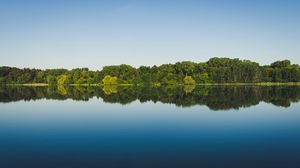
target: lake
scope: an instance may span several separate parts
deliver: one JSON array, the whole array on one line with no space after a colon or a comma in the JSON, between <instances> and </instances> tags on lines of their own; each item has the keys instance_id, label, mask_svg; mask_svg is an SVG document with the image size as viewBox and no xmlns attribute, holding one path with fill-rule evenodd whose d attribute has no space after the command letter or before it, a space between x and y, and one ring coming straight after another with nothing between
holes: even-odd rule
<instances>
[{"instance_id":1,"label":"lake","mask_svg":"<svg viewBox=\"0 0 300 168\"><path fill-rule=\"evenodd\" d=\"M93 167L164 168L190 167L188 168L233 167L271 167L300 168L300 86L198 86L164 87L153 88L149 87L68 87L61 86L55 87L23 87L1 86L0 94L0 167L6 168L19 167L35 167L52 168L56 167L85 168Z\"/></svg>"}]
</instances>

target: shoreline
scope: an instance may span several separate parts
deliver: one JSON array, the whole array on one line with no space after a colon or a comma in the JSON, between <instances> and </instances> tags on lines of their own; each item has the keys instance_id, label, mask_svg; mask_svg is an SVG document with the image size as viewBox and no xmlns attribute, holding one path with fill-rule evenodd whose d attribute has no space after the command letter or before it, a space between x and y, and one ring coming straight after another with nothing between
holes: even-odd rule
<instances>
[{"instance_id":1,"label":"shoreline","mask_svg":"<svg viewBox=\"0 0 300 168\"><path fill-rule=\"evenodd\" d=\"M251 85L256 86L281 86L279 85L286 86L300 86L300 82L260 82L256 83L203 83L193 85L195 86L247 86ZM70 84L64 86L141 86L143 85L125 84L106 85L102 84ZM43 86L41 87L49 86L49 84L45 83L27 83L25 84L3 84L1 85L12 86L29 86L34 87ZM170 86L174 86L172 85L161 85L159 86L151 86L154 87L159 87ZM177 85L173 85L176 86L187 86L189 85L179 84ZM56 86L58 85L53 85Z\"/></svg>"}]
</instances>

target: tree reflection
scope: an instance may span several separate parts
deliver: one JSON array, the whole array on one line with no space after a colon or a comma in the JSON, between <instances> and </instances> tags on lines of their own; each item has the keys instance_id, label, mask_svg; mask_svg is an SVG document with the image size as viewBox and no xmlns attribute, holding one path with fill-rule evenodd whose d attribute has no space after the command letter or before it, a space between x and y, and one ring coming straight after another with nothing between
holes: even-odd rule
<instances>
[{"instance_id":1,"label":"tree reflection","mask_svg":"<svg viewBox=\"0 0 300 168\"><path fill-rule=\"evenodd\" d=\"M102 88L105 94L108 95L115 93L117 93L118 90L116 85L104 85L104 87Z\"/></svg>"},{"instance_id":2,"label":"tree reflection","mask_svg":"<svg viewBox=\"0 0 300 168\"><path fill-rule=\"evenodd\" d=\"M104 102L113 103L127 104L132 102L138 100L142 103L147 101L167 103L183 107L188 107L196 105L205 105L214 110L238 109L242 107L249 107L257 104L262 101L278 106L289 107L292 102L298 102L300 98L300 86L206 86L208 85L198 86L191 85L187 86L154 87L122 87L118 86L92 87L70 87L65 86L51 87L19 87L0 86L0 102L11 102L23 100L26 101L42 99L44 98L49 99L63 100L70 99L82 101L87 101L92 97L102 98Z\"/></svg>"}]
</instances>

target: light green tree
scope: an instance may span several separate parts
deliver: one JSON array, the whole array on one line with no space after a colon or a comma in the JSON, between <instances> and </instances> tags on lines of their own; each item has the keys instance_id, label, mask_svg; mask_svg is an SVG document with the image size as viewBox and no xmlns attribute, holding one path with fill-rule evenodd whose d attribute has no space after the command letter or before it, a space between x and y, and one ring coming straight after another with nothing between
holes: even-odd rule
<instances>
[{"instance_id":1,"label":"light green tree","mask_svg":"<svg viewBox=\"0 0 300 168\"><path fill-rule=\"evenodd\" d=\"M61 75L59 76L58 76L57 80L57 84L60 85L64 85L68 84L68 79L67 75Z\"/></svg>"},{"instance_id":2,"label":"light green tree","mask_svg":"<svg viewBox=\"0 0 300 168\"><path fill-rule=\"evenodd\" d=\"M117 77L113 77L109 75L107 75L103 78L102 83L105 85L116 85L117 83L118 78Z\"/></svg>"},{"instance_id":3,"label":"light green tree","mask_svg":"<svg viewBox=\"0 0 300 168\"><path fill-rule=\"evenodd\" d=\"M196 82L191 76L187 76L183 79L184 85L195 85L196 83Z\"/></svg>"}]
</instances>

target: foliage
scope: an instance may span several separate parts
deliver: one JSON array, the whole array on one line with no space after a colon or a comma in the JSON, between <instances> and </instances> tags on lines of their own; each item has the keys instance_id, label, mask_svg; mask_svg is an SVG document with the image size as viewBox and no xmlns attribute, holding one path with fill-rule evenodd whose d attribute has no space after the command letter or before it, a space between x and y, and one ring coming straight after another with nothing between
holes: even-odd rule
<instances>
[{"instance_id":1,"label":"foliage","mask_svg":"<svg viewBox=\"0 0 300 168\"><path fill-rule=\"evenodd\" d=\"M184 85L195 85L196 83L196 81L190 76L186 76L184 79Z\"/></svg>"},{"instance_id":2,"label":"foliage","mask_svg":"<svg viewBox=\"0 0 300 168\"><path fill-rule=\"evenodd\" d=\"M56 78L54 77L56 76L50 75L48 76L47 76L46 80L49 85L55 85L57 82Z\"/></svg>"},{"instance_id":3,"label":"foliage","mask_svg":"<svg viewBox=\"0 0 300 168\"><path fill-rule=\"evenodd\" d=\"M117 77L111 77L110 75L106 75L102 81L103 84L106 85L116 85L117 83L117 79L118 81Z\"/></svg>"},{"instance_id":4,"label":"foliage","mask_svg":"<svg viewBox=\"0 0 300 168\"><path fill-rule=\"evenodd\" d=\"M117 93L117 86L115 85L105 85L102 89L105 94L108 95L112 94Z\"/></svg>"},{"instance_id":5,"label":"foliage","mask_svg":"<svg viewBox=\"0 0 300 168\"><path fill-rule=\"evenodd\" d=\"M68 76L66 75L60 75L57 79L57 84L60 85L64 85L69 84L68 80Z\"/></svg>"},{"instance_id":6,"label":"foliage","mask_svg":"<svg viewBox=\"0 0 300 168\"><path fill-rule=\"evenodd\" d=\"M204 73L200 74L201 73L197 73L193 74L193 76L194 80L195 78L196 83L200 84L203 83L210 83L210 79L209 78L208 73Z\"/></svg>"},{"instance_id":7,"label":"foliage","mask_svg":"<svg viewBox=\"0 0 300 168\"><path fill-rule=\"evenodd\" d=\"M52 85L87 84L97 84L101 83L110 85L115 84L124 84L156 86L173 85L171 86L186 84L192 81L190 78L194 80L196 84L207 83L243 83L266 82L300 82L300 66L297 64L293 64L288 60L277 61L269 65L260 66L258 63L247 60L243 60L226 58L211 58L206 62L200 63L196 63L188 61L178 62L174 64L163 64L159 66L141 66L138 68L123 64L122 65L104 66L102 70L92 71L87 68L78 68L70 70L62 69L49 69L43 70L26 68L22 69L4 66L0 68L0 83L9 84L45 83ZM191 77L186 79L186 76Z\"/></svg>"}]
</instances>

